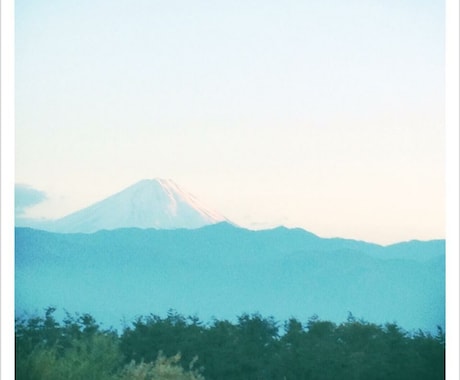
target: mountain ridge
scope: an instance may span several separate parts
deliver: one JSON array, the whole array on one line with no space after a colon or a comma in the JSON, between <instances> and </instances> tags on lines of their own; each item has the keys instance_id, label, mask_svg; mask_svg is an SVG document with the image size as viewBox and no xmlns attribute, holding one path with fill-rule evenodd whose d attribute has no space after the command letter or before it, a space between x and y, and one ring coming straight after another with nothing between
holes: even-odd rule
<instances>
[{"instance_id":1,"label":"mountain ridge","mask_svg":"<svg viewBox=\"0 0 460 380\"><path fill-rule=\"evenodd\" d=\"M445 288L445 242L418 242L413 251L425 252L420 258L414 252L400 253L396 260L391 256L392 248L352 240L320 238L303 230L286 228L255 231L223 223L195 229L178 229L172 230L127 228L90 233L56 233L27 228L16 228L15 279L17 312L37 310L52 305L70 310L90 312L106 323L115 324L118 318L165 311L172 308L187 313L210 317L231 318L244 312L259 312L283 319L293 316L308 317L314 314L335 321L345 318L348 312L376 323L398 322L404 329L418 328L435 331L437 325L444 326ZM413 247L411 242L402 247Z\"/></svg>"},{"instance_id":2,"label":"mountain ridge","mask_svg":"<svg viewBox=\"0 0 460 380\"><path fill-rule=\"evenodd\" d=\"M153 178L141 180L97 202L58 219L52 220L18 220L17 225L21 227L30 227L49 231L66 233L79 232L90 233L105 229L110 230L127 227L173 229L180 228L188 228L192 229L223 221L232 222L219 213L205 206L193 195L184 190L170 179Z\"/></svg>"}]
</instances>

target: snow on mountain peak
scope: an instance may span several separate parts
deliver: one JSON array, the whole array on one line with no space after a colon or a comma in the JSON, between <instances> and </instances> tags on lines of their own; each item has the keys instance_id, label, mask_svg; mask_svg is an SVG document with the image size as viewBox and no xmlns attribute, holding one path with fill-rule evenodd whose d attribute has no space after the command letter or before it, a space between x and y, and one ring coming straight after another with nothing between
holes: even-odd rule
<instances>
[{"instance_id":1,"label":"snow on mountain peak","mask_svg":"<svg viewBox=\"0 0 460 380\"><path fill-rule=\"evenodd\" d=\"M57 220L47 229L59 232L82 232L89 233L104 229L130 228L128 227L166 229L187 228L192 229L221 222L228 221L224 216L202 205L196 197L181 188L171 179L154 178L156 179L144 179L113 195L88 207Z\"/></svg>"}]
</instances>

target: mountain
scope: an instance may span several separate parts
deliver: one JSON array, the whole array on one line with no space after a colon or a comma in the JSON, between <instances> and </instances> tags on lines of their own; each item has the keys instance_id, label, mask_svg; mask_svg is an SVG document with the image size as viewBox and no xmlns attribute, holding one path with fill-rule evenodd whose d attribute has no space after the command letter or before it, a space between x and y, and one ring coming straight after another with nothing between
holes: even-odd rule
<instances>
[{"instance_id":1,"label":"mountain","mask_svg":"<svg viewBox=\"0 0 460 380\"><path fill-rule=\"evenodd\" d=\"M129 227L167 229L185 228L192 229L228 220L220 214L205 207L192 195L182 189L171 180L163 179L145 179L107 198L88 207L57 220L51 221L23 221L16 224L55 232L72 233L90 233L102 230L110 230Z\"/></svg>"},{"instance_id":2,"label":"mountain","mask_svg":"<svg viewBox=\"0 0 460 380\"><path fill-rule=\"evenodd\" d=\"M357 317L375 323L396 322L405 329L421 329L435 332L438 325L444 326L445 310L445 241L411 241L388 247L347 239L326 239L301 229L278 228L258 231L247 230L224 222L193 229L163 230L128 228L85 234L66 234L41 231L28 228L16 228L15 245L15 296L17 313L40 311L50 305L73 312L88 312L105 325L119 327L123 318L132 322L138 315L161 314L170 309L189 315L197 314L201 319L233 319L244 313L258 312L266 316L273 316L278 320L286 320L292 316L304 321L316 314L322 319L343 322L350 311Z\"/></svg>"}]
</instances>

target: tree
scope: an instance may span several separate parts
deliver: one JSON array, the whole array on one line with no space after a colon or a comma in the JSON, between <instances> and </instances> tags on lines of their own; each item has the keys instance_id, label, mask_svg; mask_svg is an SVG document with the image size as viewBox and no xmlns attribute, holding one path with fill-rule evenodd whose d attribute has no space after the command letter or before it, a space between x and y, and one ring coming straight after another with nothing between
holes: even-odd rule
<instances>
[{"instance_id":1,"label":"tree","mask_svg":"<svg viewBox=\"0 0 460 380\"><path fill-rule=\"evenodd\" d=\"M55 308L48 308L45 313L45 317L35 317L28 320L16 320L16 380L78 380L82 379L93 380L111 380L122 364L121 357L118 346L118 339L115 333L111 331L100 331L98 326L90 315L86 314L82 317L73 318L69 314L63 325L57 322L54 317Z\"/></svg>"}]
</instances>

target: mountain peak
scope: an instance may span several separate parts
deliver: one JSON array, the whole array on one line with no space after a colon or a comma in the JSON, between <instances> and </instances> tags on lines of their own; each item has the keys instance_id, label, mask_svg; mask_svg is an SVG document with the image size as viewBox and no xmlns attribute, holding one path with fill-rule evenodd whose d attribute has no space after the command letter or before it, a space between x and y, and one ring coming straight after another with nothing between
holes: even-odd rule
<instances>
[{"instance_id":1,"label":"mountain peak","mask_svg":"<svg viewBox=\"0 0 460 380\"><path fill-rule=\"evenodd\" d=\"M157 178L148 178L142 179L135 183L133 186L147 186L155 183L167 186L177 186L175 182L172 179L168 178L167 179L163 178L155 177Z\"/></svg>"},{"instance_id":2,"label":"mountain peak","mask_svg":"<svg viewBox=\"0 0 460 380\"><path fill-rule=\"evenodd\" d=\"M230 222L223 215L206 207L194 196L178 186L172 179L153 178L155 179L143 179L113 195L88 207L57 220L45 229L57 232L73 233L77 232L90 233L105 229L108 230L131 227L144 228L169 229L184 228L193 229L208 225L226 221Z\"/></svg>"}]
</instances>

